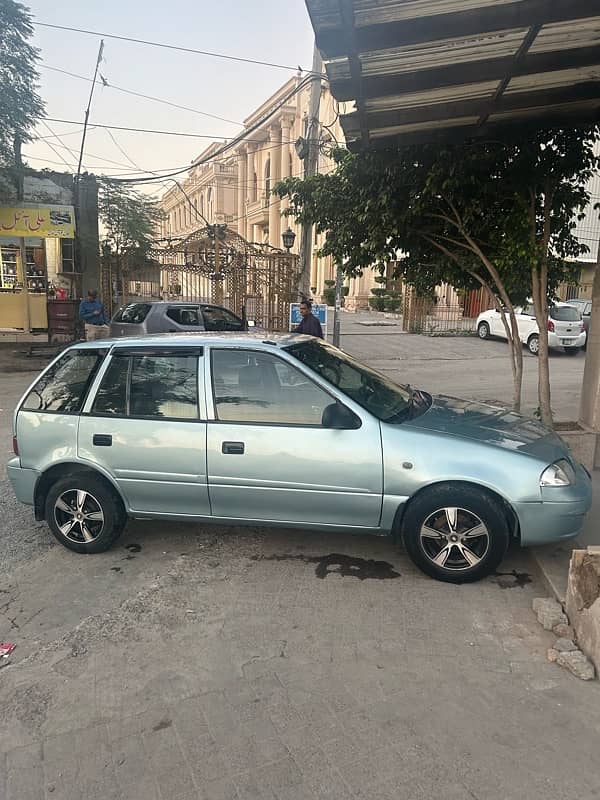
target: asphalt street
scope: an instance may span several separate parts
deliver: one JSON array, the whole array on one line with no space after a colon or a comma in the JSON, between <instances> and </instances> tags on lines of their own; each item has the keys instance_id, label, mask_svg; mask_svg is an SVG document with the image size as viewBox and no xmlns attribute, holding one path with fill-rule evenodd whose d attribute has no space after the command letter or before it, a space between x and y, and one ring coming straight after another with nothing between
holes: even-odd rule
<instances>
[{"instance_id":1,"label":"asphalt street","mask_svg":"<svg viewBox=\"0 0 600 800\"><path fill-rule=\"evenodd\" d=\"M111 552L81 557L52 542L48 529L15 501L2 473L0 504L0 640L18 645L0 672L0 797L10 800L74 798L138 800L341 798L480 800L600 797L600 772L595 766L600 720L600 683L583 683L545 659L554 637L540 628L531 610L532 598L541 593L526 552L512 549L497 574L473 586L451 586L428 579L386 538L343 535L323 535L272 529L131 522ZM398 378L431 391L494 399L511 397L502 343L396 335L353 335L348 322L343 347ZM551 363L556 409L576 402L583 358L555 357ZM0 453L9 458L11 410L32 375L0 373Z\"/></svg>"}]
</instances>

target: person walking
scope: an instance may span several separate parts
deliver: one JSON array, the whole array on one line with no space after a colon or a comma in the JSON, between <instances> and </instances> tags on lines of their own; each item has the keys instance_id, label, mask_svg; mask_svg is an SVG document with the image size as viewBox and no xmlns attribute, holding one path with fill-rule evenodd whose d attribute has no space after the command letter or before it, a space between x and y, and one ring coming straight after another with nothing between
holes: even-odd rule
<instances>
[{"instance_id":1,"label":"person walking","mask_svg":"<svg viewBox=\"0 0 600 800\"><path fill-rule=\"evenodd\" d=\"M106 338L109 334L109 329L103 304L98 298L98 292L92 289L88 291L87 300L82 300L79 310L79 317L85 324L85 332L86 340L91 341Z\"/></svg>"},{"instance_id":2,"label":"person walking","mask_svg":"<svg viewBox=\"0 0 600 800\"><path fill-rule=\"evenodd\" d=\"M300 304L300 315L303 317L300 323L294 330L294 332L310 335L322 339L324 338L322 328L319 320L312 312L312 301L308 300L303 300Z\"/></svg>"}]
</instances>

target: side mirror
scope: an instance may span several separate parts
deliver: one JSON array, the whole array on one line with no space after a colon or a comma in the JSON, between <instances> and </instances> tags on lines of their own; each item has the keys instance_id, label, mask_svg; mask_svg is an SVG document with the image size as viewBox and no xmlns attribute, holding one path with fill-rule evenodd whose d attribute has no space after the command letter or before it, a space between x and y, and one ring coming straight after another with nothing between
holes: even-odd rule
<instances>
[{"instance_id":1,"label":"side mirror","mask_svg":"<svg viewBox=\"0 0 600 800\"><path fill-rule=\"evenodd\" d=\"M350 410L340 403L335 402L325 407L322 416L322 424L324 428L333 429L339 429L343 430L360 428L362 423L359 417Z\"/></svg>"}]
</instances>

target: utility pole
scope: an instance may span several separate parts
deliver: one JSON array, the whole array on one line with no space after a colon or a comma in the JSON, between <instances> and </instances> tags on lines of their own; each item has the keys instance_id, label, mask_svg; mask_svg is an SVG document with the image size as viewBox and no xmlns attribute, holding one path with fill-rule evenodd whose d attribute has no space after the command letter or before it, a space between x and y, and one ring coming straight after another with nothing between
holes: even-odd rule
<instances>
[{"instance_id":1,"label":"utility pole","mask_svg":"<svg viewBox=\"0 0 600 800\"><path fill-rule=\"evenodd\" d=\"M85 142L90 111L99 67L102 60L104 46L104 42L102 39L100 42L96 64L88 103L85 114L84 125L82 136L81 146L77 174L77 179L76 186L78 183L79 177L81 173Z\"/></svg>"},{"instance_id":2,"label":"utility pole","mask_svg":"<svg viewBox=\"0 0 600 800\"><path fill-rule=\"evenodd\" d=\"M20 258L22 275L22 296L24 304L24 330L29 333L31 329L27 268L26 247L25 237L19 237ZM17 173L17 195L19 202L24 202L24 178L22 156L21 151L22 141L18 138L14 142L15 162ZM18 279L16 275L15 282Z\"/></svg>"},{"instance_id":3,"label":"utility pole","mask_svg":"<svg viewBox=\"0 0 600 800\"><path fill-rule=\"evenodd\" d=\"M333 346L340 347L340 318L342 299L342 283L343 277L342 270L342 266L338 263L336 270L335 295L334 320L333 333Z\"/></svg>"},{"instance_id":4,"label":"utility pole","mask_svg":"<svg viewBox=\"0 0 600 800\"><path fill-rule=\"evenodd\" d=\"M323 67L320 53L315 43L313 54L312 79L310 92L309 113L306 135L308 150L304 160L305 165L304 172L304 178L314 175L317 171L319 147L319 131L320 127L319 114L322 81L321 76ZM300 269L299 290L300 300L310 296L311 261L312 251L313 225L302 224L299 258Z\"/></svg>"}]
</instances>

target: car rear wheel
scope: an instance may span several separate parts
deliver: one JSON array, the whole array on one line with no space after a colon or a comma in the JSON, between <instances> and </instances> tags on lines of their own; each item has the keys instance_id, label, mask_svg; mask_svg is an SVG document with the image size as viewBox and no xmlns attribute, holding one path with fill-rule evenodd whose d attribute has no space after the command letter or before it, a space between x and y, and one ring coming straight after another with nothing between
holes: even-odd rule
<instances>
[{"instance_id":1,"label":"car rear wheel","mask_svg":"<svg viewBox=\"0 0 600 800\"><path fill-rule=\"evenodd\" d=\"M572 356L574 356L578 354L580 349L581 348L571 347L565 347L564 350L565 354Z\"/></svg>"},{"instance_id":2,"label":"car rear wheel","mask_svg":"<svg viewBox=\"0 0 600 800\"><path fill-rule=\"evenodd\" d=\"M530 336L527 342L527 346L529 350L529 352L536 356L539 355L539 338L538 334L534 334Z\"/></svg>"},{"instance_id":3,"label":"car rear wheel","mask_svg":"<svg viewBox=\"0 0 600 800\"><path fill-rule=\"evenodd\" d=\"M67 548L79 553L98 553L109 549L122 532L127 521L118 496L100 479L84 474L75 474L54 483L47 494L45 506L45 518L55 538Z\"/></svg>"},{"instance_id":4,"label":"car rear wheel","mask_svg":"<svg viewBox=\"0 0 600 800\"><path fill-rule=\"evenodd\" d=\"M487 322L482 321L478 326L477 331L479 338L483 340L489 338L490 334L490 328Z\"/></svg>"},{"instance_id":5,"label":"car rear wheel","mask_svg":"<svg viewBox=\"0 0 600 800\"><path fill-rule=\"evenodd\" d=\"M505 511L500 502L486 492L476 487L445 484L433 487L422 492L409 503L404 519L402 529L404 545L413 562L425 573L439 580L454 583L464 583L476 581L494 572L504 557L509 543L510 537Z\"/></svg>"}]
</instances>

